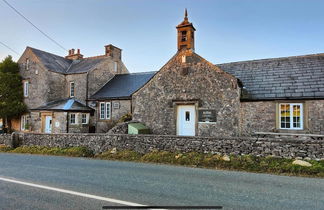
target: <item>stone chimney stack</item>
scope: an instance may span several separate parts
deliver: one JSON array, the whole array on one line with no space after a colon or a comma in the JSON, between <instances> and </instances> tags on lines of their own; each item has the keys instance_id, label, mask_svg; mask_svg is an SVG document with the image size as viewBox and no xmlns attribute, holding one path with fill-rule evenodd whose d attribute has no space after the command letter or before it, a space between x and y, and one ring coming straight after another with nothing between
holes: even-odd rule
<instances>
[{"instance_id":1,"label":"stone chimney stack","mask_svg":"<svg viewBox=\"0 0 324 210\"><path fill-rule=\"evenodd\" d=\"M77 53L75 53L75 49L71 49L70 51L69 49L69 52L68 56L64 57L67 59L74 60L78 60L83 59L83 55L80 53L80 49L77 49Z\"/></svg>"},{"instance_id":2,"label":"stone chimney stack","mask_svg":"<svg viewBox=\"0 0 324 210\"><path fill-rule=\"evenodd\" d=\"M113 57L111 58L115 59L121 60L121 53L122 49L116 47L111 44L107 45L105 47L105 55L108 56Z\"/></svg>"}]
</instances>

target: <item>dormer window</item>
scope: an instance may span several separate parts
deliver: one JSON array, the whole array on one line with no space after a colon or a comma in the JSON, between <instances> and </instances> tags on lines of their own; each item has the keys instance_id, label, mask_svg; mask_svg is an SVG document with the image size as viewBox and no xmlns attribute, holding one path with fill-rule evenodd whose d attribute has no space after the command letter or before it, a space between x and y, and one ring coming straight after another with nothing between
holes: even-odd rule
<instances>
[{"instance_id":1,"label":"dormer window","mask_svg":"<svg viewBox=\"0 0 324 210\"><path fill-rule=\"evenodd\" d=\"M29 66L30 62L28 57L26 60L25 67L26 70L29 70Z\"/></svg>"},{"instance_id":2,"label":"dormer window","mask_svg":"<svg viewBox=\"0 0 324 210\"><path fill-rule=\"evenodd\" d=\"M74 82L70 82L70 97L74 97L75 95L75 83Z\"/></svg>"},{"instance_id":3,"label":"dormer window","mask_svg":"<svg viewBox=\"0 0 324 210\"><path fill-rule=\"evenodd\" d=\"M182 42L187 41L187 31L182 31L181 34L181 40Z\"/></svg>"}]
</instances>

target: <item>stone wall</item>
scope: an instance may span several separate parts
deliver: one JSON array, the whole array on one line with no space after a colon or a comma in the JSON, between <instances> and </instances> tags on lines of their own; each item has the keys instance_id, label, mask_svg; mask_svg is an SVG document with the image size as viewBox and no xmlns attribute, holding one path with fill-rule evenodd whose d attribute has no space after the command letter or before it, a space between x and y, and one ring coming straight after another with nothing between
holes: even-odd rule
<instances>
[{"instance_id":1,"label":"stone wall","mask_svg":"<svg viewBox=\"0 0 324 210\"><path fill-rule=\"evenodd\" d=\"M253 135L254 132L274 132L276 128L276 102L270 101L267 101L263 102L242 102L240 105L240 128L241 132L240 132L242 136L248 136Z\"/></svg>"},{"instance_id":2,"label":"stone wall","mask_svg":"<svg viewBox=\"0 0 324 210\"><path fill-rule=\"evenodd\" d=\"M133 150L142 153L158 150L169 151L191 152L193 151L205 153L217 153L226 154L245 155L249 154L259 156L267 156L271 155L280 157L291 158L301 157L299 158L324 159L324 140L312 140L290 139L285 139L241 137L189 137L158 135L138 135L116 134L42 134L20 133L20 145L30 146L34 145L54 147L86 146L98 153L114 148L121 150Z\"/></svg>"},{"instance_id":3,"label":"stone wall","mask_svg":"<svg viewBox=\"0 0 324 210\"><path fill-rule=\"evenodd\" d=\"M9 146L11 146L12 138L11 134L0 134L0 145L3 144Z\"/></svg>"},{"instance_id":4,"label":"stone wall","mask_svg":"<svg viewBox=\"0 0 324 210\"><path fill-rule=\"evenodd\" d=\"M251 136L255 132L267 132L290 133L303 133L320 134L324 134L324 100L302 100L298 101L286 100L280 100L276 101L271 101L249 102L241 102L240 107L240 136ZM277 105L280 103L302 103L304 108L303 112L304 122L304 130L294 130L280 129L277 120L279 120L279 113L276 113Z\"/></svg>"},{"instance_id":5,"label":"stone wall","mask_svg":"<svg viewBox=\"0 0 324 210\"><path fill-rule=\"evenodd\" d=\"M132 101L134 109L133 114L133 119L142 122L150 128L154 134L165 135L175 135L177 124L177 105L195 105L197 113L199 109L206 109L215 110L217 120L216 123L196 123L196 136L237 136L239 132L240 91L237 82L236 78L220 69L202 58L198 55L190 51L180 51L143 87L133 94Z\"/></svg>"},{"instance_id":6,"label":"stone wall","mask_svg":"<svg viewBox=\"0 0 324 210\"><path fill-rule=\"evenodd\" d=\"M311 133L324 134L324 100L311 100L313 101L308 101L308 105L307 107L309 111L308 112L308 123L309 129Z\"/></svg>"},{"instance_id":7,"label":"stone wall","mask_svg":"<svg viewBox=\"0 0 324 210\"><path fill-rule=\"evenodd\" d=\"M109 100L97 101L97 104L95 108L95 114L96 128L96 132L101 133L105 133L109 131L113 126L115 126L119 119L123 116L128 113L131 113L131 101L127 99L128 100ZM110 102L111 104L111 118L110 120L106 120L100 119L100 111L99 113L100 107L100 102ZM117 109L117 106L114 106L114 103L118 103L119 105Z\"/></svg>"}]
</instances>

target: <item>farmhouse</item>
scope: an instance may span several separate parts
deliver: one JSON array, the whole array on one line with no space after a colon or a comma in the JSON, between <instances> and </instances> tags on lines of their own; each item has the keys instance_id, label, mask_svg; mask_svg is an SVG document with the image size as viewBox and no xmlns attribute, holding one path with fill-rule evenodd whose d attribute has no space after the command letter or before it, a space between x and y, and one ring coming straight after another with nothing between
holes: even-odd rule
<instances>
[{"instance_id":1,"label":"farmhouse","mask_svg":"<svg viewBox=\"0 0 324 210\"><path fill-rule=\"evenodd\" d=\"M291 57L248 61L214 65L195 53L195 28L188 20L187 11L184 20L177 27L178 52L159 70L149 82L132 95L133 111L133 118L146 124L155 134L213 136L232 136L251 135L256 131L271 132L316 133L324 134L324 54Z\"/></svg>"},{"instance_id":2,"label":"farmhouse","mask_svg":"<svg viewBox=\"0 0 324 210\"><path fill-rule=\"evenodd\" d=\"M211 63L195 53L195 28L189 21L186 11L184 19L177 27L177 52L159 71L142 73L130 74L121 59L121 49L111 45L106 46L104 55L95 57L83 58L79 51L70 50L69 56L63 57L28 47L18 61L21 67L21 74L24 79L24 89L25 101L30 111L15 121L15 129L23 131L53 133L80 132L106 132L120 117L131 112L134 120L142 122L151 129L152 133L165 135L210 136L249 136L256 132L271 132L324 134L324 54L319 54L218 64Z\"/></svg>"}]
</instances>

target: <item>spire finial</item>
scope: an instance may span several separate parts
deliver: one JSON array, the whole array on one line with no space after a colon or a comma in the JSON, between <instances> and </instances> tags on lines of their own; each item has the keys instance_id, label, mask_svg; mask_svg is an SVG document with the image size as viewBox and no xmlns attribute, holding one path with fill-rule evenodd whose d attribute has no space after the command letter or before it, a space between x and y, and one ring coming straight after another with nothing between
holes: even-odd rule
<instances>
[{"instance_id":1,"label":"spire finial","mask_svg":"<svg viewBox=\"0 0 324 210\"><path fill-rule=\"evenodd\" d=\"M188 20L188 17L187 8L185 8L185 15L184 20Z\"/></svg>"}]
</instances>

